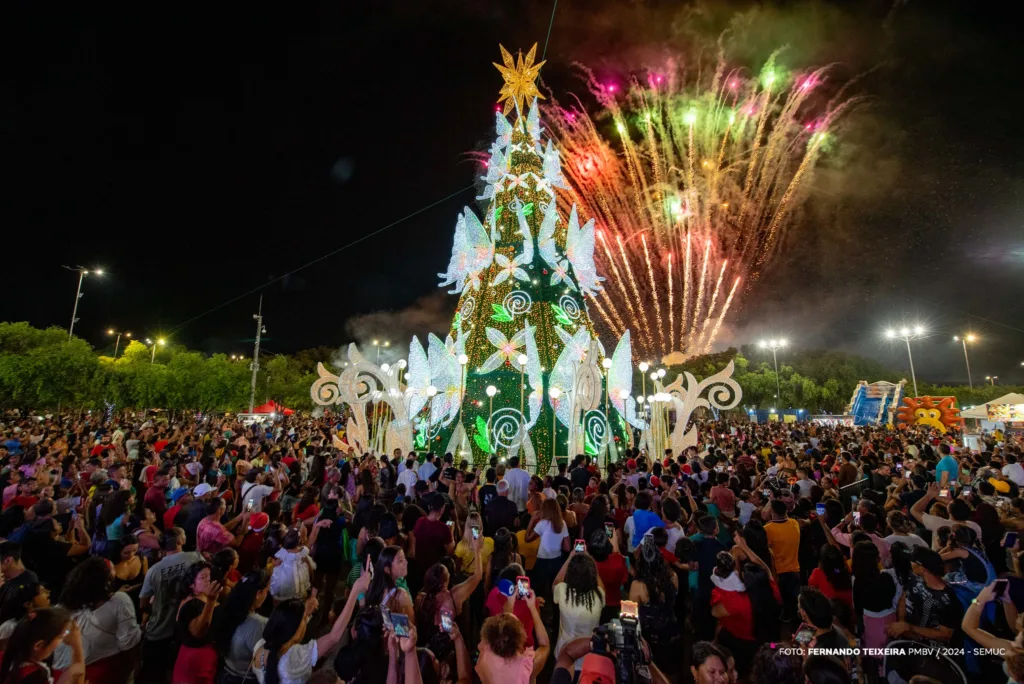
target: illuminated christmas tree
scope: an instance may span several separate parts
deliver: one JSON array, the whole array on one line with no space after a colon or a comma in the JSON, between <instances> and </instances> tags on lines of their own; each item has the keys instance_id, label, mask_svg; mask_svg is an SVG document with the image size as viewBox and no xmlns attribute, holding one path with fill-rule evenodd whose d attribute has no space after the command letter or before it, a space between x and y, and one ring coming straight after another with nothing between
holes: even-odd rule
<instances>
[{"instance_id":1,"label":"illuminated christmas tree","mask_svg":"<svg viewBox=\"0 0 1024 684\"><path fill-rule=\"evenodd\" d=\"M536 46L516 59L501 46L504 65L496 65L505 81L499 102L504 102L504 112L496 112L496 139L490 149L485 189L479 200L490 200L482 221L468 206L457 221L452 257L441 285L462 296L446 342L430 336L427 353L415 342L410 351L410 368L429 368L407 382L414 392L428 394L429 416L416 418L417 444L422 449L429 438L433 451L447 442L447 449L480 462L518 454L533 471L546 473L553 459L587 453L615 461L628 435L626 420L641 429L630 394L632 373L628 330L609 358L595 334L588 309L602 286L594 264L595 221L583 221L573 204L568 216L559 215L555 192L565 187L558 149L543 139L534 80L543 62L534 65ZM505 116L515 113L512 124Z\"/></svg>"}]
</instances>

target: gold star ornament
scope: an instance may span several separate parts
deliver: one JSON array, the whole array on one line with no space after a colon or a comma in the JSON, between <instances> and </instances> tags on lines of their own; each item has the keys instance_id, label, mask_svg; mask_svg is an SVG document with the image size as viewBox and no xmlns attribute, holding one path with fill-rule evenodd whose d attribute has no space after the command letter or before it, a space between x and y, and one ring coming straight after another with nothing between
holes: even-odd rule
<instances>
[{"instance_id":1,"label":"gold star ornament","mask_svg":"<svg viewBox=\"0 0 1024 684\"><path fill-rule=\"evenodd\" d=\"M527 101L535 97L541 99L545 99L536 86L535 81L545 61L533 64L537 47L536 42L524 58L521 51L518 55L518 59L514 61L512 56L503 46L499 45L504 65L493 63L502 75L504 82L499 94L498 104L504 101L504 115L508 115L518 101L521 112Z\"/></svg>"}]
</instances>

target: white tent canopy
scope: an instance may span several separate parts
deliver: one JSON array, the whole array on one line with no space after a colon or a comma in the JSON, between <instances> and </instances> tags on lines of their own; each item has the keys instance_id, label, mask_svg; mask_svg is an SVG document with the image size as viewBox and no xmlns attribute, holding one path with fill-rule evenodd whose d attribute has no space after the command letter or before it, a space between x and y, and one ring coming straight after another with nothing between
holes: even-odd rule
<instances>
[{"instance_id":1,"label":"white tent canopy","mask_svg":"<svg viewBox=\"0 0 1024 684\"><path fill-rule=\"evenodd\" d=\"M1015 404L1024 404L1024 394L1014 393L1009 393L984 404L975 406L970 409L961 411L961 418L969 419L988 420L988 405Z\"/></svg>"}]
</instances>

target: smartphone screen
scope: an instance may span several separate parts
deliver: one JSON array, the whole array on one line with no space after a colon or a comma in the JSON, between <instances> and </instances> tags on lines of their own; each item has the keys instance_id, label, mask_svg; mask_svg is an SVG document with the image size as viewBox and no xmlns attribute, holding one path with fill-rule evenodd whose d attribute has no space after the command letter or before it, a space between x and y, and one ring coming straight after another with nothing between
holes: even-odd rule
<instances>
[{"instance_id":1,"label":"smartphone screen","mask_svg":"<svg viewBox=\"0 0 1024 684\"><path fill-rule=\"evenodd\" d=\"M388 630L393 630L393 625L392 616L390 611L387 607L382 605L380 608L382 619L383 624Z\"/></svg>"},{"instance_id":2,"label":"smartphone screen","mask_svg":"<svg viewBox=\"0 0 1024 684\"><path fill-rule=\"evenodd\" d=\"M939 496L945 498L949 496L950 489L944 489L939 491Z\"/></svg>"},{"instance_id":3,"label":"smartphone screen","mask_svg":"<svg viewBox=\"0 0 1024 684\"><path fill-rule=\"evenodd\" d=\"M251 512L254 508L254 500L253 498L249 498L247 502L246 509Z\"/></svg>"},{"instance_id":4,"label":"smartphone screen","mask_svg":"<svg viewBox=\"0 0 1024 684\"><path fill-rule=\"evenodd\" d=\"M1008 586L1008 579L999 579L995 581L993 588L993 597L998 599L1002 597L1006 590Z\"/></svg>"},{"instance_id":5,"label":"smartphone screen","mask_svg":"<svg viewBox=\"0 0 1024 684\"><path fill-rule=\"evenodd\" d=\"M605 523L604 527L605 527L606 534L610 540L612 538L614 531L614 525L609 523Z\"/></svg>"},{"instance_id":6,"label":"smartphone screen","mask_svg":"<svg viewBox=\"0 0 1024 684\"><path fill-rule=\"evenodd\" d=\"M446 525L448 526L449 530L453 530L454 526L454 521L448 520L450 521L446 521Z\"/></svg>"},{"instance_id":7,"label":"smartphone screen","mask_svg":"<svg viewBox=\"0 0 1024 684\"><path fill-rule=\"evenodd\" d=\"M826 507L824 503L817 503L816 506L816 514L819 516L824 516L826 513Z\"/></svg>"},{"instance_id":8,"label":"smartphone screen","mask_svg":"<svg viewBox=\"0 0 1024 684\"><path fill-rule=\"evenodd\" d=\"M805 646L814 638L815 630L812 628L805 625L802 625L800 629L794 634L794 640L801 645Z\"/></svg>"},{"instance_id":9,"label":"smartphone screen","mask_svg":"<svg viewBox=\"0 0 1024 684\"><path fill-rule=\"evenodd\" d=\"M1018 537L1018 532L1007 532L1004 539L1003 546L1006 548L1012 548L1016 545Z\"/></svg>"},{"instance_id":10,"label":"smartphone screen","mask_svg":"<svg viewBox=\"0 0 1024 684\"><path fill-rule=\"evenodd\" d=\"M583 553L586 551L586 547L585 540L581 539L575 540L575 546L574 548L576 553Z\"/></svg>"},{"instance_id":11,"label":"smartphone screen","mask_svg":"<svg viewBox=\"0 0 1024 684\"><path fill-rule=\"evenodd\" d=\"M519 576L517 579L517 587L518 597L522 599L526 599L530 592L530 583L528 577L524 576Z\"/></svg>"},{"instance_id":12,"label":"smartphone screen","mask_svg":"<svg viewBox=\"0 0 1024 684\"><path fill-rule=\"evenodd\" d=\"M853 519L854 523L859 525L860 521L861 515L859 511L855 511L853 514Z\"/></svg>"},{"instance_id":13,"label":"smartphone screen","mask_svg":"<svg viewBox=\"0 0 1024 684\"><path fill-rule=\"evenodd\" d=\"M764 489L763 492L763 496L766 498L770 498L771 494L771 491L768 489Z\"/></svg>"},{"instance_id":14,"label":"smartphone screen","mask_svg":"<svg viewBox=\"0 0 1024 684\"><path fill-rule=\"evenodd\" d=\"M393 630L394 634L399 637L407 637L410 635L409 620L405 614L401 613L394 613L391 615Z\"/></svg>"},{"instance_id":15,"label":"smartphone screen","mask_svg":"<svg viewBox=\"0 0 1024 684\"><path fill-rule=\"evenodd\" d=\"M620 617L627 617L635 620L639 620L638 604L635 602L623 600L620 605Z\"/></svg>"},{"instance_id":16,"label":"smartphone screen","mask_svg":"<svg viewBox=\"0 0 1024 684\"><path fill-rule=\"evenodd\" d=\"M903 468L903 467L902 463L896 463L896 469L898 470L902 470Z\"/></svg>"},{"instance_id":17,"label":"smartphone screen","mask_svg":"<svg viewBox=\"0 0 1024 684\"><path fill-rule=\"evenodd\" d=\"M446 610L442 610L440 613L441 630L446 633L451 633L452 627L453 622L451 613Z\"/></svg>"},{"instance_id":18,"label":"smartphone screen","mask_svg":"<svg viewBox=\"0 0 1024 684\"><path fill-rule=\"evenodd\" d=\"M471 529L472 536L474 540L479 539L480 535L480 528L476 526L472 526Z\"/></svg>"},{"instance_id":19,"label":"smartphone screen","mask_svg":"<svg viewBox=\"0 0 1024 684\"><path fill-rule=\"evenodd\" d=\"M856 506L858 501L858 497L854 495L854 496L849 497L851 498L851 507L855 507Z\"/></svg>"}]
</instances>

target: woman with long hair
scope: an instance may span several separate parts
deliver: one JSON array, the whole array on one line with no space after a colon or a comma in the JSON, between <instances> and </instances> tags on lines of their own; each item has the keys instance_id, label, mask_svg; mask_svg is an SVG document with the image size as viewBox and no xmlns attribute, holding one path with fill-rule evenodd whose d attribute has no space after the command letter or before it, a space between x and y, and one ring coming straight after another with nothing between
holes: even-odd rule
<instances>
[{"instance_id":1,"label":"woman with long hair","mask_svg":"<svg viewBox=\"0 0 1024 684\"><path fill-rule=\"evenodd\" d=\"M604 528L596 531L587 540L587 552L595 563L602 588L605 592L605 605L600 620L602 624L619 615L622 597L622 591L629 576L626 558L615 550L617 545L619 532L614 530L610 538Z\"/></svg>"},{"instance_id":2,"label":"woman with long hair","mask_svg":"<svg viewBox=\"0 0 1024 684\"><path fill-rule=\"evenodd\" d=\"M517 537L506 528L502 527L495 531L493 538L493 551L487 561L487 566L485 576L485 588L489 592L499 574L506 567L514 563L522 565L522 558L518 552L518 546Z\"/></svg>"},{"instance_id":3,"label":"woman with long hair","mask_svg":"<svg viewBox=\"0 0 1024 684\"><path fill-rule=\"evenodd\" d=\"M949 541L940 552L941 559L948 564L951 569L947 576L951 574L957 579L966 579L966 581L985 586L996 579L995 571L988 558L980 539L974 529L965 524L955 523L952 527L952 531Z\"/></svg>"},{"instance_id":4,"label":"woman with long hair","mask_svg":"<svg viewBox=\"0 0 1024 684\"><path fill-rule=\"evenodd\" d=\"M84 658L79 628L64 608L40 608L18 623L7 644L0 667L0 681L4 684L40 684L52 681L51 669L47 662L62 642L70 648L71 654L70 663L55 684L69 684L82 681L85 673Z\"/></svg>"},{"instance_id":5,"label":"woman with long hair","mask_svg":"<svg viewBox=\"0 0 1024 684\"><path fill-rule=\"evenodd\" d=\"M346 492L349 500L355 503L357 490L356 479L352 472L352 463L349 459L341 463L340 472L340 478L338 486Z\"/></svg>"},{"instance_id":6,"label":"woman with long hair","mask_svg":"<svg viewBox=\"0 0 1024 684\"><path fill-rule=\"evenodd\" d=\"M215 678L218 662L218 655L214 642L211 626L220 613L218 602L221 592L221 583L211 580L212 565L201 560L190 567L184 578L185 595L179 605L176 621L176 629L180 647L175 663L172 681L176 684L212 684Z\"/></svg>"},{"instance_id":7,"label":"woman with long hair","mask_svg":"<svg viewBox=\"0 0 1024 684\"><path fill-rule=\"evenodd\" d=\"M678 577L671 569L655 543L652 535L645 535L636 550L636 567L632 570L635 580L629 587L629 600L638 603L642 632L652 651L652 657L659 669L666 674L671 673L675 662L672 651L673 641L679 634L675 613L675 607L678 588Z\"/></svg>"},{"instance_id":8,"label":"woman with long hair","mask_svg":"<svg viewBox=\"0 0 1024 684\"><path fill-rule=\"evenodd\" d=\"M852 610L853 606L852 582L843 553L837 547L826 543L820 550L818 567L813 570L809 578L808 585L817 589L830 599L836 599L846 603Z\"/></svg>"},{"instance_id":9,"label":"woman with long hair","mask_svg":"<svg viewBox=\"0 0 1024 684\"><path fill-rule=\"evenodd\" d=\"M357 514L362 506L372 505L375 501L379 490L372 471L368 469L364 469L359 472L358 483L353 499Z\"/></svg>"},{"instance_id":10,"label":"woman with long hair","mask_svg":"<svg viewBox=\"0 0 1024 684\"><path fill-rule=\"evenodd\" d=\"M268 619L257 612L264 602L269 592L269 574L263 570L254 570L243 577L229 595L224 606L216 637L218 650L224 655L224 669L221 684L255 684L256 676L251 670L250 665L255 647L262 635Z\"/></svg>"},{"instance_id":11,"label":"woman with long hair","mask_svg":"<svg viewBox=\"0 0 1024 684\"><path fill-rule=\"evenodd\" d=\"M887 628L897 620L896 603L899 590L894 574L899 571L906 560L907 546L899 542L891 549L894 571L880 571L880 553L872 541L863 541L855 544L852 550L852 593L855 619L861 626L860 632L863 646L867 648L883 648L888 641ZM882 661L864 656L865 668L879 669Z\"/></svg>"},{"instance_id":12,"label":"woman with long hair","mask_svg":"<svg viewBox=\"0 0 1024 684\"><path fill-rule=\"evenodd\" d=\"M600 623L600 618L605 602L605 594L594 559L584 552L580 553L573 550L554 579L553 590L554 603L559 607L559 634L555 650L556 658L564 646L575 639L590 636Z\"/></svg>"},{"instance_id":13,"label":"woman with long hair","mask_svg":"<svg viewBox=\"0 0 1024 684\"><path fill-rule=\"evenodd\" d=\"M302 644L308 623L318 608L318 601L313 597L303 602L299 599L288 599L278 604L263 629L262 638L257 642L253 652L252 667L260 684L304 684L312 675L313 668L320 658L339 644L356 608L359 595L368 589L369 577L365 575L358 579L343 608L328 634Z\"/></svg>"},{"instance_id":14,"label":"woman with long hair","mask_svg":"<svg viewBox=\"0 0 1024 684\"><path fill-rule=\"evenodd\" d=\"M134 669L135 659L131 651L141 642L142 634L131 598L124 592L115 590L113 586L113 573L108 561L95 556L86 559L73 569L69 575L60 599L61 605L71 611L71 616L80 629L87 679L93 682L125 682ZM60 669L67 663L55 661L55 667Z\"/></svg>"},{"instance_id":15,"label":"woman with long hair","mask_svg":"<svg viewBox=\"0 0 1024 684\"><path fill-rule=\"evenodd\" d=\"M560 508L555 500L549 499L543 502L539 510L533 514L525 534L525 541L529 543L539 538L540 542L538 549L536 562L533 569L532 582L534 587L538 588L538 593L546 600L550 600L552 582L562 564L562 554L569 552L570 544L567 528L562 518Z\"/></svg>"},{"instance_id":16,"label":"woman with long hair","mask_svg":"<svg viewBox=\"0 0 1024 684\"><path fill-rule=\"evenodd\" d=\"M397 546L387 546L380 554L373 569L373 576L365 595L364 606L382 606L387 608L392 612L400 612L406 614L411 622L415 620L413 602L407 591L397 585L397 581L406 577L408 570L408 563L401 548Z\"/></svg>"},{"instance_id":17,"label":"woman with long hair","mask_svg":"<svg viewBox=\"0 0 1024 684\"><path fill-rule=\"evenodd\" d=\"M123 534L134 506L134 498L130 490L119 490L111 494L103 506L100 517L100 523L104 525L107 541L119 541Z\"/></svg>"},{"instance_id":18,"label":"woman with long hair","mask_svg":"<svg viewBox=\"0 0 1024 684\"><path fill-rule=\"evenodd\" d=\"M318 488L308 485L302 489L301 496L292 511L292 524L297 525L301 523L310 528L320 513L320 506L318 505L319 493Z\"/></svg>"},{"instance_id":19,"label":"woman with long hair","mask_svg":"<svg viewBox=\"0 0 1024 684\"><path fill-rule=\"evenodd\" d=\"M581 522L581 538L589 540L593 537L594 532L599 530L604 531L606 522L614 525L615 519L611 517L609 500L606 495L600 494L593 498L587 511Z\"/></svg>"},{"instance_id":20,"label":"woman with long hair","mask_svg":"<svg viewBox=\"0 0 1024 684\"><path fill-rule=\"evenodd\" d=\"M711 613L718 621L718 630L716 643L726 647L734 655L737 669L741 675L745 675L752 663L754 655L760 642L755 633L755 623L759 617L753 607L753 597L744 581L744 576L738 572L735 560L730 553L723 551L718 553L711 579L715 587L712 591L711 600ZM778 623L778 607L766 617ZM752 575L752 579L758 580L757 575ZM757 565L751 566L760 570Z\"/></svg>"}]
</instances>

